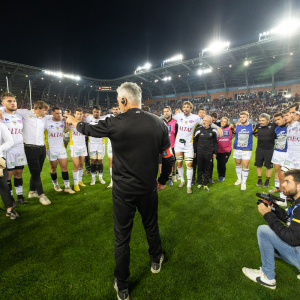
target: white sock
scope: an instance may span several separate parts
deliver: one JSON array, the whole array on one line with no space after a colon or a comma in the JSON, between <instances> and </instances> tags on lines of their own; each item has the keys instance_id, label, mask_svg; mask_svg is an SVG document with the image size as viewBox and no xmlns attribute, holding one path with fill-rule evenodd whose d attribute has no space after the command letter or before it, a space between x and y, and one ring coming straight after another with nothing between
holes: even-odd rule
<instances>
[{"instance_id":1,"label":"white sock","mask_svg":"<svg viewBox=\"0 0 300 300\"><path fill-rule=\"evenodd\" d=\"M78 171L78 180L79 182L82 181L83 171L83 169L79 168Z\"/></svg>"},{"instance_id":2,"label":"white sock","mask_svg":"<svg viewBox=\"0 0 300 300\"><path fill-rule=\"evenodd\" d=\"M110 167L110 175L112 179L112 167Z\"/></svg>"},{"instance_id":3,"label":"white sock","mask_svg":"<svg viewBox=\"0 0 300 300\"><path fill-rule=\"evenodd\" d=\"M70 186L70 181L68 180L64 180L64 184L65 188L69 188Z\"/></svg>"},{"instance_id":4,"label":"white sock","mask_svg":"<svg viewBox=\"0 0 300 300\"><path fill-rule=\"evenodd\" d=\"M193 168L187 168L186 172L187 178L187 187L191 187L191 184L193 176Z\"/></svg>"},{"instance_id":5,"label":"white sock","mask_svg":"<svg viewBox=\"0 0 300 300\"><path fill-rule=\"evenodd\" d=\"M280 186L280 181L275 179L275 188L279 188Z\"/></svg>"},{"instance_id":6,"label":"white sock","mask_svg":"<svg viewBox=\"0 0 300 300\"><path fill-rule=\"evenodd\" d=\"M54 186L57 185L58 185L58 180L52 180L52 182Z\"/></svg>"},{"instance_id":7,"label":"white sock","mask_svg":"<svg viewBox=\"0 0 300 300\"><path fill-rule=\"evenodd\" d=\"M240 166L236 166L236 172L238 180L241 180L242 171L242 167Z\"/></svg>"},{"instance_id":8,"label":"white sock","mask_svg":"<svg viewBox=\"0 0 300 300\"><path fill-rule=\"evenodd\" d=\"M78 185L78 171L74 171L73 169L73 175L74 185Z\"/></svg>"},{"instance_id":9,"label":"white sock","mask_svg":"<svg viewBox=\"0 0 300 300\"><path fill-rule=\"evenodd\" d=\"M178 166L178 173L181 181L184 182L185 181L184 178L184 170L183 165L180 169Z\"/></svg>"},{"instance_id":10,"label":"white sock","mask_svg":"<svg viewBox=\"0 0 300 300\"><path fill-rule=\"evenodd\" d=\"M249 169L243 169L242 172L242 183L246 183L249 173Z\"/></svg>"},{"instance_id":11,"label":"white sock","mask_svg":"<svg viewBox=\"0 0 300 300\"><path fill-rule=\"evenodd\" d=\"M20 186L15 187L16 193L18 195L22 195L23 193L23 186L22 185Z\"/></svg>"},{"instance_id":12,"label":"white sock","mask_svg":"<svg viewBox=\"0 0 300 300\"><path fill-rule=\"evenodd\" d=\"M92 177L92 180L95 180L96 178L96 173L91 173Z\"/></svg>"}]
</instances>

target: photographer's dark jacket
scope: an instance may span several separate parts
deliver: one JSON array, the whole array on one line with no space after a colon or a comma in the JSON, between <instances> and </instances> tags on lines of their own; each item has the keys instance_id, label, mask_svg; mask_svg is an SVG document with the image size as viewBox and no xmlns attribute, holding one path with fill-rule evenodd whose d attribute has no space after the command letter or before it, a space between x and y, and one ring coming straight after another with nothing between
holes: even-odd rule
<instances>
[{"instance_id":1,"label":"photographer's dark jacket","mask_svg":"<svg viewBox=\"0 0 300 300\"><path fill-rule=\"evenodd\" d=\"M291 246L295 247L296 246L300 246L300 206L295 206L293 213L293 218L288 227L283 225L280 220L285 223L289 223L289 216L286 211L278 206L279 205L274 204L273 207L275 207L275 211L268 212L264 216L264 218L268 223L271 229L276 233L278 237ZM300 197L295 200L295 203L300 203Z\"/></svg>"}]
</instances>

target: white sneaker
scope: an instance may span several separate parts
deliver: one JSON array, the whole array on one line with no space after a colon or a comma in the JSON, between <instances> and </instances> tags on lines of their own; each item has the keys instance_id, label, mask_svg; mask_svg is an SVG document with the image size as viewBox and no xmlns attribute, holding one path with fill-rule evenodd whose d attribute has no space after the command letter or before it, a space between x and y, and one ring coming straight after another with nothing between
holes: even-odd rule
<instances>
[{"instance_id":1,"label":"white sneaker","mask_svg":"<svg viewBox=\"0 0 300 300\"><path fill-rule=\"evenodd\" d=\"M246 183L242 183L241 186L241 190L246 190Z\"/></svg>"},{"instance_id":2,"label":"white sneaker","mask_svg":"<svg viewBox=\"0 0 300 300\"><path fill-rule=\"evenodd\" d=\"M39 198L39 196L36 191L34 193L30 193L28 194L28 198Z\"/></svg>"},{"instance_id":3,"label":"white sneaker","mask_svg":"<svg viewBox=\"0 0 300 300\"><path fill-rule=\"evenodd\" d=\"M300 280L300 274L296 276L298 277L297 278Z\"/></svg>"},{"instance_id":4,"label":"white sneaker","mask_svg":"<svg viewBox=\"0 0 300 300\"><path fill-rule=\"evenodd\" d=\"M64 189L64 192L68 192L70 194L75 194L75 191L70 188L72 187L68 187Z\"/></svg>"},{"instance_id":5,"label":"white sneaker","mask_svg":"<svg viewBox=\"0 0 300 300\"><path fill-rule=\"evenodd\" d=\"M103 180L104 179L99 177L99 181L101 184L105 184L105 181Z\"/></svg>"},{"instance_id":6,"label":"white sneaker","mask_svg":"<svg viewBox=\"0 0 300 300\"><path fill-rule=\"evenodd\" d=\"M286 202L276 201L276 204L283 207L287 207L287 202L285 201Z\"/></svg>"},{"instance_id":7,"label":"white sneaker","mask_svg":"<svg viewBox=\"0 0 300 300\"><path fill-rule=\"evenodd\" d=\"M46 195L42 195L39 199L39 202L43 205L50 205L51 203L51 202L47 197Z\"/></svg>"},{"instance_id":8,"label":"white sneaker","mask_svg":"<svg viewBox=\"0 0 300 300\"><path fill-rule=\"evenodd\" d=\"M61 192L62 190L58 184L54 186L54 190L58 192Z\"/></svg>"},{"instance_id":9,"label":"white sneaker","mask_svg":"<svg viewBox=\"0 0 300 300\"><path fill-rule=\"evenodd\" d=\"M181 181L181 183L179 185L180 189L181 188L185 186L185 181Z\"/></svg>"},{"instance_id":10,"label":"white sneaker","mask_svg":"<svg viewBox=\"0 0 300 300\"><path fill-rule=\"evenodd\" d=\"M175 182L177 181L177 176L175 175L172 176L172 181Z\"/></svg>"},{"instance_id":11,"label":"white sneaker","mask_svg":"<svg viewBox=\"0 0 300 300\"><path fill-rule=\"evenodd\" d=\"M96 181L97 180L93 179L92 180L90 184L91 185L95 185Z\"/></svg>"},{"instance_id":12,"label":"white sneaker","mask_svg":"<svg viewBox=\"0 0 300 300\"><path fill-rule=\"evenodd\" d=\"M112 189L113 185L113 184L112 180L109 185L107 187L108 189Z\"/></svg>"},{"instance_id":13,"label":"white sneaker","mask_svg":"<svg viewBox=\"0 0 300 300\"><path fill-rule=\"evenodd\" d=\"M236 186L240 185L242 182L242 181L243 180L239 179L233 184Z\"/></svg>"},{"instance_id":14,"label":"white sneaker","mask_svg":"<svg viewBox=\"0 0 300 300\"><path fill-rule=\"evenodd\" d=\"M242 270L245 275L250 279L255 282L257 282L271 289L276 289L276 281L275 279L271 280L268 279L263 272L261 268L261 266L259 270L247 268L244 267Z\"/></svg>"}]
</instances>

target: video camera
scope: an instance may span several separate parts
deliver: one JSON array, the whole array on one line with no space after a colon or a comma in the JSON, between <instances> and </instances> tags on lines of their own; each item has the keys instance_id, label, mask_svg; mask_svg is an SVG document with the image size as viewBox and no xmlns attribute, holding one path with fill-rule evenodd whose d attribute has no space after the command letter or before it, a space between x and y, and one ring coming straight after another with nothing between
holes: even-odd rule
<instances>
[{"instance_id":1,"label":"video camera","mask_svg":"<svg viewBox=\"0 0 300 300\"><path fill-rule=\"evenodd\" d=\"M285 202L285 200L281 198L271 194L267 193L256 193L256 196L260 198L259 199L257 202L257 206L258 205L262 203L267 207L269 204L270 206L275 203L276 205L275 201L278 201Z\"/></svg>"}]
</instances>

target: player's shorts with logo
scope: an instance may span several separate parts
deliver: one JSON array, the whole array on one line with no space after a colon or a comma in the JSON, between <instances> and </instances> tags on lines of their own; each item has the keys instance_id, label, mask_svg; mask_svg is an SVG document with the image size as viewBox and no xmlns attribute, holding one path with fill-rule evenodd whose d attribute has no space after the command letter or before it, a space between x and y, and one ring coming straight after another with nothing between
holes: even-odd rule
<instances>
[{"instance_id":1,"label":"player's shorts with logo","mask_svg":"<svg viewBox=\"0 0 300 300\"><path fill-rule=\"evenodd\" d=\"M96 143L89 143L88 146L89 151L89 155L91 159L103 159L103 158L105 155L105 146L102 142Z\"/></svg>"},{"instance_id":2,"label":"player's shorts with logo","mask_svg":"<svg viewBox=\"0 0 300 300\"><path fill-rule=\"evenodd\" d=\"M256 151L255 162L254 166L260 167L264 166L269 169L272 168L273 168L273 166L272 162L271 162L274 150L275 149L268 149L268 150L257 147Z\"/></svg>"},{"instance_id":3,"label":"player's shorts with logo","mask_svg":"<svg viewBox=\"0 0 300 300\"><path fill-rule=\"evenodd\" d=\"M252 155L252 151L250 150L242 150L234 149L233 154L233 158L238 159L246 160L250 160Z\"/></svg>"},{"instance_id":4,"label":"player's shorts with logo","mask_svg":"<svg viewBox=\"0 0 300 300\"><path fill-rule=\"evenodd\" d=\"M108 140L107 147L107 153L109 158L112 158L113 155L111 142L109 138Z\"/></svg>"},{"instance_id":5,"label":"player's shorts with logo","mask_svg":"<svg viewBox=\"0 0 300 300\"><path fill-rule=\"evenodd\" d=\"M49 147L48 151L47 149L46 152L47 156L50 162L51 161L56 161L58 159L64 159L68 158L66 148L62 146L53 148Z\"/></svg>"},{"instance_id":6,"label":"player's shorts with logo","mask_svg":"<svg viewBox=\"0 0 300 300\"><path fill-rule=\"evenodd\" d=\"M27 165L27 161L24 149L22 148L18 149L14 149L13 151L8 150L6 153L6 162L7 168L9 171L15 169L23 169L25 164L26 165Z\"/></svg>"},{"instance_id":7,"label":"player's shorts with logo","mask_svg":"<svg viewBox=\"0 0 300 300\"><path fill-rule=\"evenodd\" d=\"M178 141L175 141L175 145L174 150L175 148L175 153L184 153L184 155L187 159L187 157L192 158L194 157L194 149L193 144L192 142L188 142L182 143Z\"/></svg>"},{"instance_id":8,"label":"player's shorts with logo","mask_svg":"<svg viewBox=\"0 0 300 300\"><path fill-rule=\"evenodd\" d=\"M286 154L286 158L284 162L284 167L286 167L290 169L300 169L300 153L292 152L287 152Z\"/></svg>"},{"instance_id":9,"label":"player's shorts with logo","mask_svg":"<svg viewBox=\"0 0 300 300\"><path fill-rule=\"evenodd\" d=\"M276 151L276 148L273 153L272 160L270 161L274 164L278 164L277 165L283 166L286 158L286 154L287 152Z\"/></svg>"},{"instance_id":10,"label":"player's shorts with logo","mask_svg":"<svg viewBox=\"0 0 300 300\"><path fill-rule=\"evenodd\" d=\"M85 143L84 144L79 146L75 145L70 145L70 149L71 157L74 157L87 156L87 151Z\"/></svg>"}]
</instances>

